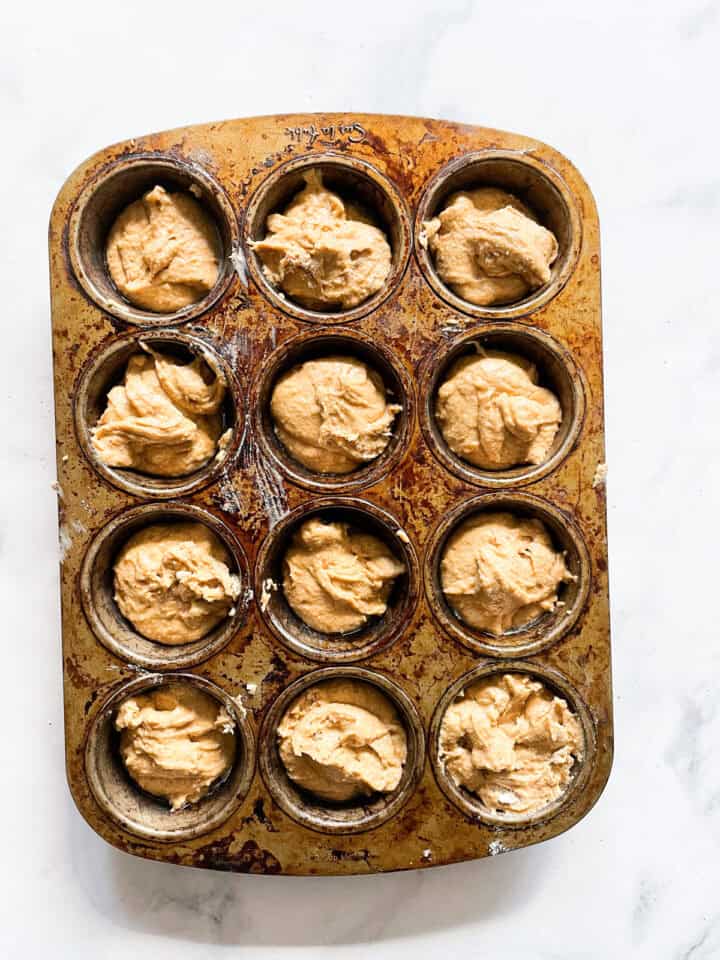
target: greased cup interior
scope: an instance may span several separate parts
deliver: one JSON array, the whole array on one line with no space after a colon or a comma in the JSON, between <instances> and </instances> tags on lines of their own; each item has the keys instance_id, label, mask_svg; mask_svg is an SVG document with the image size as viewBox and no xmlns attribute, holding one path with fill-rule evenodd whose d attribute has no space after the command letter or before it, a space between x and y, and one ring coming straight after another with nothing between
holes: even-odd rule
<instances>
[{"instance_id":1,"label":"greased cup interior","mask_svg":"<svg viewBox=\"0 0 720 960\"><path fill-rule=\"evenodd\" d=\"M467 815L490 825L522 828L549 820L581 794L591 774L596 754L596 734L590 711L574 685L558 671L530 662L509 661L481 664L457 679L445 692L436 706L430 725L429 738L430 761L438 784L447 798L460 810ZM533 813L501 813L489 810L475 794L456 783L446 769L440 752L440 735L442 722L448 708L472 683L507 673L525 674L540 681L553 693L564 699L573 713L578 717L583 735L583 756L574 762L570 782L562 794L549 804Z\"/></svg>"},{"instance_id":2,"label":"greased cup interior","mask_svg":"<svg viewBox=\"0 0 720 960\"><path fill-rule=\"evenodd\" d=\"M101 528L91 542L85 555L80 574L81 599L87 620L99 641L111 652L123 660L148 669L169 670L185 668L202 662L225 647L245 622L250 589L250 576L246 556L238 540L226 525L204 509L189 504L177 503L158 504L154 503L133 508L117 515ZM231 571L239 576L241 590L227 617L205 636L195 641L174 645L165 645L143 637L121 613L114 599L113 566L118 553L133 534L151 525L178 522L200 522L212 531L227 549L231 559Z\"/></svg>"},{"instance_id":3,"label":"greased cup interior","mask_svg":"<svg viewBox=\"0 0 720 960\"><path fill-rule=\"evenodd\" d=\"M234 371L219 354L199 337L173 330L162 330L149 333L133 333L113 339L108 346L89 360L82 373L75 394L74 413L76 434L82 450L95 470L112 485L139 497L168 498L186 495L211 483L232 463L242 443L244 435L244 407L240 387ZM92 444L91 431L105 410L109 391L123 380L128 361L134 355L142 352L145 346L186 363L200 356L215 374L222 374L227 384L224 400L220 409L222 435L230 431L229 437L217 454L196 471L180 476L154 476L135 470L108 466L99 459Z\"/></svg>"},{"instance_id":4,"label":"greased cup interior","mask_svg":"<svg viewBox=\"0 0 720 960\"><path fill-rule=\"evenodd\" d=\"M364 500L353 498L327 497L304 504L292 511L272 529L260 547L255 567L255 595L264 621L276 637L290 649L313 661L329 663L349 663L364 659L388 647L408 624L417 602L419 590L419 575L417 555L407 535L391 514ZM387 610L382 616L371 619L363 628L347 633L323 633L308 626L290 607L283 592L283 559L296 531L310 518L318 518L327 522L345 522L353 529L376 536L388 546L396 558L405 565L405 572L395 579L388 599Z\"/></svg>"},{"instance_id":5,"label":"greased cup interior","mask_svg":"<svg viewBox=\"0 0 720 960\"><path fill-rule=\"evenodd\" d=\"M400 192L391 181L370 164L360 159L329 153L294 158L271 173L254 194L247 207L243 228L244 251L249 270L258 287L274 306L299 319L325 324L346 322L364 316L379 306L397 286L403 275L409 258L411 229L407 208ZM386 236L392 252L391 269L382 288L356 307L338 311L319 311L306 308L286 296L267 279L260 260L250 244L265 238L267 217L273 213L282 212L304 185L304 174L312 169L321 171L325 187L337 193L344 201L352 201L371 213Z\"/></svg>"},{"instance_id":6,"label":"greased cup interior","mask_svg":"<svg viewBox=\"0 0 720 960\"><path fill-rule=\"evenodd\" d=\"M207 833L228 819L241 804L248 792L255 771L255 739L243 707L212 682L191 674L155 675L149 674L115 687L94 718L87 737L85 753L85 770L93 795L103 811L125 830L144 838L159 841L175 841L188 840ZM114 726L115 716L122 703L128 698L162 686L189 684L214 698L228 713L234 724L236 747L233 765L223 779L211 787L209 793L197 802L172 812L162 800L143 792L127 773L119 751L119 735Z\"/></svg>"},{"instance_id":7,"label":"greased cup interior","mask_svg":"<svg viewBox=\"0 0 720 960\"><path fill-rule=\"evenodd\" d=\"M444 516L430 535L424 565L425 590L429 606L435 618L446 631L471 650L487 656L515 658L536 653L553 645L573 628L584 610L589 594L591 577L589 553L580 530L568 516L548 501L526 493L491 493L466 500ZM527 624L507 631L498 636L468 625L452 608L442 589L440 566L449 538L464 522L479 514L507 512L521 518L538 519L546 527L556 549L564 552L566 565L575 580L559 585L556 609L544 613Z\"/></svg>"},{"instance_id":8,"label":"greased cup interior","mask_svg":"<svg viewBox=\"0 0 720 960\"><path fill-rule=\"evenodd\" d=\"M294 338L284 344L270 356L261 371L252 394L252 406L255 419L255 435L263 452L289 480L311 490L321 492L344 492L367 486L380 480L396 467L406 451L412 429L414 409L412 381L400 360L365 336L349 330L338 332L309 333ZM343 474L320 473L310 470L292 456L277 437L270 407L274 387L282 375L303 362L329 356L348 356L361 360L378 373L385 385L388 401L402 406L392 423L392 434L384 451L375 459L351 472Z\"/></svg>"},{"instance_id":9,"label":"greased cup interior","mask_svg":"<svg viewBox=\"0 0 720 960\"><path fill-rule=\"evenodd\" d=\"M260 772L274 800L287 815L304 826L329 834L350 834L363 832L379 826L393 817L410 799L422 777L425 759L425 735L417 708L402 688L383 674L359 667L325 667L306 674L284 689L266 712L260 732L259 761ZM363 802L333 804L323 801L297 786L288 776L279 753L276 731L284 714L298 696L316 684L335 679L357 680L374 686L394 704L406 732L407 756L400 782L392 793L370 797Z\"/></svg>"},{"instance_id":10,"label":"greased cup interior","mask_svg":"<svg viewBox=\"0 0 720 960\"><path fill-rule=\"evenodd\" d=\"M424 436L433 453L445 468L467 482L492 487L520 486L534 482L552 472L568 455L576 444L582 429L585 411L585 394L582 374L569 352L550 336L537 329L514 323L493 323L474 328L471 332L461 334L448 344L429 354L422 367L420 418ZM444 438L436 417L438 391L455 363L464 356L479 356L483 350L503 352L531 361L538 369L538 384L552 391L562 406L562 419L548 457L540 464L524 464L508 469L492 470L475 466L452 451Z\"/></svg>"},{"instance_id":11,"label":"greased cup interior","mask_svg":"<svg viewBox=\"0 0 720 960\"><path fill-rule=\"evenodd\" d=\"M112 163L103 169L84 186L72 210L68 230L69 253L74 273L85 293L100 308L127 322L142 325L153 325L185 322L195 318L213 306L227 290L234 276L231 254L238 248L239 232L237 218L227 195L214 178L199 165L167 155L147 153L128 157ZM173 313L157 313L134 306L118 291L109 274L105 253L108 234L118 215L127 207L156 185L160 185L170 192L189 192L212 218L218 231L220 254L217 282L204 298Z\"/></svg>"},{"instance_id":12,"label":"greased cup interior","mask_svg":"<svg viewBox=\"0 0 720 960\"><path fill-rule=\"evenodd\" d=\"M582 240L582 226L575 202L567 185L556 170L525 152L493 150L484 150L462 156L440 169L429 182L421 198L415 221L415 253L425 278L439 296L456 309L477 317L501 319L523 316L539 308L559 293L571 275L576 263ZM451 194L460 191L492 186L501 188L515 195L531 209L542 225L554 233L558 242L559 253L551 269L552 275L549 283L515 302L492 306L479 306L458 296L440 277L435 268L433 257L428 248L423 224L441 212Z\"/></svg>"}]
</instances>

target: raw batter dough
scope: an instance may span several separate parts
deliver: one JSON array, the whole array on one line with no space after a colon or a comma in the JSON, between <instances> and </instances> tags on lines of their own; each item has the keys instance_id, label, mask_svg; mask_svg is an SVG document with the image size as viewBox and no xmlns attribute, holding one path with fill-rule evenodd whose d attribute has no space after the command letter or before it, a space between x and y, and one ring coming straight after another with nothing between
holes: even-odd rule
<instances>
[{"instance_id":1,"label":"raw batter dough","mask_svg":"<svg viewBox=\"0 0 720 960\"><path fill-rule=\"evenodd\" d=\"M341 522L326 523L316 517L304 522L294 536L283 560L283 590L288 603L297 615L312 628L323 633L344 633L364 627L370 617L384 615L394 580L406 570L380 538L356 530Z\"/></svg>"},{"instance_id":2,"label":"raw batter dough","mask_svg":"<svg viewBox=\"0 0 720 960\"><path fill-rule=\"evenodd\" d=\"M379 374L359 359L341 356L331 356L307 361L291 369L279 378L271 397L271 412L278 438L291 455L310 470L326 473L347 473L380 455L386 447L392 435L392 423L401 406L388 402L385 386Z\"/></svg>"},{"instance_id":3,"label":"raw batter dough","mask_svg":"<svg viewBox=\"0 0 720 960\"><path fill-rule=\"evenodd\" d=\"M552 392L537 385L538 374L534 364L519 357L489 351L477 356L463 356L455 363L438 391L436 417L444 438L451 450L468 462L485 469L504 469L524 464L538 464L547 459L562 418L560 403Z\"/></svg>"},{"instance_id":4,"label":"raw batter dough","mask_svg":"<svg viewBox=\"0 0 720 960\"><path fill-rule=\"evenodd\" d=\"M168 801L172 810L197 801L207 793L210 786L229 770L233 762L236 749L233 723L225 709L211 696L188 684L173 684L128 698L122 703L116 715L115 726L120 732L120 754L130 776L144 791Z\"/></svg>"},{"instance_id":5,"label":"raw batter dough","mask_svg":"<svg viewBox=\"0 0 720 960\"><path fill-rule=\"evenodd\" d=\"M459 297L478 305L502 304L520 300L533 290L549 282L551 275L550 267L557 257L558 245L554 234L539 224L534 215L517 197L498 188L486 187L452 194L442 211L431 220L424 223L425 236L439 275Z\"/></svg>"},{"instance_id":6,"label":"raw batter dough","mask_svg":"<svg viewBox=\"0 0 720 960\"><path fill-rule=\"evenodd\" d=\"M182 476L197 470L216 454L222 426L219 412L226 390L225 380L213 372L201 358L197 357L189 364L147 349L147 353L139 353L130 357L122 384L114 387L108 392L106 409L91 432L93 448L99 459L108 466L134 469L146 474L160 476Z\"/></svg>"},{"instance_id":7,"label":"raw batter dough","mask_svg":"<svg viewBox=\"0 0 720 960\"><path fill-rule=\"evenodd\" d=\"M267 218L265 238L251 245L261 259L267 279L285 292L287 296L310 309L319 310L351 309L382 288L391 268L391 250L385 235L365 214L323 186L320 170L311 170L304 175L306 185L293 199L283 213L272 214Z\"/></svg>"},{"instance_id":8,"label":"raw batter dough","mask_svg":"<svg viewBox=\"0 0 720 960\"><path fill-rule=\"evenodd\" d=\"M440 758L448 774L456 784L476 794L491 812L530 814L542 809L562 794L570 782L575 762L583 757L584 740L579 720L569 708L565 700L555 695L540 681L524 674L506 674L472 683L448 709L441 723L440 738Z\"/></svg>"},{"instance_id":9,"label":"raw batter dough","mask_svg":"<svg viewBox=\"0 0 720 960\"><path fill-rule=\"evenodd\" d=\"M370 684L350 679L339 679L319 683L302 693L292 704L283 717L278 729L279 752L289 777L304 789L329 802L340 803L395 790L400 782L407 753L405 730L394 706L388 698Z\"/></svg>"},{"instance_id":10,"label":"raw batter dough","mask_svg":"<svg viewBox=\"0 0 720 960\"><path fill-rule=\"evenodd\" d=\"M509 513L480 513L465 522L450 536L441 560L441 576L442 588L450 604L464 622L473 627L498 635L512 628L522 627L545 611L553 610L558 601L558 589L561 583L575 579L566 566L563 553L555 549L548 531L539 520L516 517Z\"/></svg>"},{"instance_id":11,"label":"raw batter dough","mask_svg":"<svg viewBox=\"0 0 720 960\"><path fill-rule=\"evenodd\" d=\"M166 645L184 644L202 638L227 616L240 592L241 584L238 576L229 571L231 560L227 550L215 534L199 521L149 525L135 533L122 548L114 564L114 598L121 612L144 637Z\"/></svg>"},{"instance_id":12,"label":"raw batter dough","mask_svg":"<svg viewBox=\"0 0 720 960\"><path fill-rule=\"evenodd\" d=\"M157 186L121 212L110 230L106 250L107 266L113 282L123 296L139 308L160 313L171 313L202 299L215 285L219 273L220 242L215 224L197 201L188 193L167 193L162 186Z\"/></svg>"}]
</instances>

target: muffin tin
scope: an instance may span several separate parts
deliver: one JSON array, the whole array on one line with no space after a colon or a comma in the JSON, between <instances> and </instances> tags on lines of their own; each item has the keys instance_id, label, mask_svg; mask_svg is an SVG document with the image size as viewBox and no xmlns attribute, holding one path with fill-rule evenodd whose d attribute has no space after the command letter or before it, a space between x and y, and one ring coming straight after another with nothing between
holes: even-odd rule
<instances>
[{"instance_id":1,"label":"muffin tin","mask_svg":"<svg viewBox=\"0 0 720 960\"><path fill-rule=\"evenodd\" d=\"M367 873L451 863L495 854L544 840L568 829L589 811L604 787L612 761L612 720L605 519L599 236L594 200L580 175L560 153L530 138L441 121L379 115L291 115L228 121L156 134L110 147L84 162L64 184L51 215L50 246L60 522L66 753L69 785L78 808L94 830L116 847L146 858L240 872L300 875ZM473 679L504 671L530 672L567 699L581 720L586 750L566 794L531 818L497 814L448 780L438 755L438 728L446 705ZM219 457L193 475L165 480L105 467L95 459L88 435L129 356L144 344L180 356L200 355L227 378L229 388L223 416L228 439ZM277 755L275 730L283 710L305 686L335 675L373 684L394 701L406 726L409 759L395 793L336 809L301 793L287 777ZM392 246L392 269L383 289L351 311L321 313L293 304L267 281L251 246L270 214L298 191L307 167L321 167L327 185L371 210ZM186 519L202 521L223 539L244 588L230 616L205 639L179 647L163 647L141 638L121 616L112 599L111 562L127 536L148 522ZM577 579L562 588L563 606L499 640L458 621L438 587L438 563L444 541L457 524L476 511L501 509L543 519ZM433 394L452 361L479 347L508 350L529 357L563 404L563 422L546 463L491 473L462 462L446 447L434 419ZM561 249L549 284L516 304L480 308L458 298L436 275L421 226L456 188L499 185L518 193L557 235ZM348 476L318 477L292 460L275 438L267 407L275 378L299 360L328 353L357 355L380 371L394 401L402 404L391 443L377 460ZM224 704L235 721L238 746L234 767L203 801L174 813L136 788L119 762L112 717L126 695L179 679L198 685ZM155 184L190 190L215 219L224 255L216 286L201 302L169 315L152 314L129 305L109 281L104 259L104 238L117 212ZM346 520L380 535L405 562L406 572L393 587L386 616L343 638L316 634L295 617L276 588L282 551L297 524L310 515Z\"/></svg>"}]
</instances>

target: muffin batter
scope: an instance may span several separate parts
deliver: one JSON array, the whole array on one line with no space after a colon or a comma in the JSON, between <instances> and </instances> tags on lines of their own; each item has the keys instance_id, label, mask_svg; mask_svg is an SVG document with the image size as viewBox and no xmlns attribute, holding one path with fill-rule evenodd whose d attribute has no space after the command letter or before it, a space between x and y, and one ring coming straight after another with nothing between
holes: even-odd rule
<instances>
[{"instance_id":1,"label":"muffin batter","mask_svg":"<svg viewBox=\"0 0 720 960\"><path fill-rule=\"evenodd\" d=\"M189 365L146 348L146 352L130 356L122 384L114 387L108 392L106 409L91 432L92 445L98 458L108 466L133 469L154 476L182 476L197 470L216 454L221 430L220 409L227 385L222 377L213 373L205 362L197 356Z\"/></svg>"},{"instance_id":2,"label":"muffin batter","mask_svg":"<svg viewBox=\"0 0 720 960\"><path fill-rule=\"evenodd\" d=\"M475 190L458 192L450 196L446 205L437 216L423 224L427 243L433 256L438 275L457 295L474 304L485 305L509 303L522 299L531 291L549 282L551 275L550 267L557 257L558 245L554 234L539 224L534 215L517 197L498 188L484 187Z\"/></svg>"},{"instance_id":3,"label":"muffin batter","mask_svg":"<svg viewBox=\"0 0 720 960\"><path fill-rule=\"evenodd\" d=\"M331 356L307 361L293 368L280 377L272 393L271 412L278 439L295 459L311 470L326 473L347 473L374 459L382 453L391 438L393 420L402 407L388 402L384 383L378 373L360 360L352 357Z\"/></svg>"},{"instance_id":4,"label":"muffin batter","mask_svg":"<svg viewBox=\"0 0 720 960\"><path fill-rule=\"evenodd\" d=\"M319 683L302 693L292 704L283 717L278 729L279 753L289 777L304 789L329 802L340 803L395 790L400 782L407 753L405 730L392 702L372 685L351 679L339 679Z\"/></svg>"},{"instance_id":5,"label":"muffin batter","mask_svg":"<svg viewBox=\"0 0 720 960\"><path fill-rule=\"evenodd\" d=\"M219 273L220 240L215 225L197 201L187 192L168 193L162 186L157 186L120 212L109 233L106 250L106 261L111 278L122 295L133 304L145 310L170 314L202 299L215 285Z\"/></svg>"},{"instance_id":6,"label":"muffin batter","mask_svg":"<svg viewBox=\"0 0 720 960\"><path fill-rule=\"evenodd\" d=\"M144 637L166 645L185 644L202 638L227 616L240 592L241 583L238 576L229 571L230 556L218 537L201 522L179 522L147 526L131 536L119 553L114 565L114 598L121 612Z\"/></svg>"},{"instance_id":7,"label":"muffin batter","mask_svg":"<svg viewBox=\"0 0 720 960\"><path fill-rule=\"evenodd\" d=\"M120 754L130 776L146 792L167 800L173 810L197 801L207 793L210 786L229 770L233 762L236 748L233 723L226 711L213 697L188 684L173 684L131 697L122 703L116 715L115 727L120 732Z\"/></svg>"},{"instance_id":8,"label":"muffin batter","mask_svg":"<svg viewBox=\"0 0 720 960\"><path fill-rule=\"evenodd\" d=\"M583 757L584 740L580 723L565 701L548 690L543 683L524 674L506 674L472 683L448 709L441 723L440 736L440 758L450 778L458 785L476 794L490 812L532 814L551 803L565 791L571 779L574 763Z\"/></svg>"},{"instance_id":9,"label":"muffin batter","mask_svg":"<svg viewBox=\"0 0 720 960\"><path fill-rule=\"evenodd\" d=\"M547 459L562 418L560 403L552 392L537 385L537 371L533 364L519 357L489 351L481 355L461 357L453 366L437 393L436 417L443 436L451 450L466 461L485 469L505 469L524 464L538 464Z\"/></svg>"},{"instance_id":10,"label":"muffin batter","mask_svg":"<svg viewBox=\"0 0 720 960\"><path fill-rule=\"evenodd\" d=\"M267 234L263 240L255 242L251 245L260 258L268 280L291 298L307 308L318 310L351 309L382 288L391 269L391 250L385 235L365 214L324 187L320 170L314 169L304 174L305 186L293 199L283 213L270 214L266 222Z\"/></svg>"},{"instance_id":11,"label":"muffin batter","mask_svg":"<svg viewBox=\"0 0 720 960\"><path fill-rule=\"evenodd\" d=\"M344 633L364 627L370 617L384 615L394 580L404 572L405 568L378 537L353 529L343 522L326 523L316 517L304 522L294 536L283 560L283 590L288 604L308 626L323 633Z\"/></svg>"},{"instance_id":12,"label":"muffin batter","mask_svg":"<svg viewBox=\"0 0 720 960\"><path fill-rule=\"evenodd\" d=\"M575 579L566 566L563 552L556 551L546 528L539 520L516 517L509 513L480 513L465 522L450 536L441 560L441 584L448 601L462 620L472 627L498 635L512 628L522 627L545 611L553 610L558 601L559 584Z\"/></svg>"}]
</instances>

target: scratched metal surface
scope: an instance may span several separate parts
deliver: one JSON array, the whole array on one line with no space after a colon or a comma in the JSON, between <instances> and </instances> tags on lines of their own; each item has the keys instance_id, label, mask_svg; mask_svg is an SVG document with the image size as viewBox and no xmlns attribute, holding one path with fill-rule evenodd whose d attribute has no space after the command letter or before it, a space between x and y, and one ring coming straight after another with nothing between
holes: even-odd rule
<instances>
[{"instance_id":1,"label":"scratched metal surface","mask_svg":"<svg viewBox=\"0 0 720 960\"><path fill-rule=\"evenodd\" d=\"M480 857L545 840L568 829L589 811L604 787L612 761L612 721L604 485L593 481L604 459L599 237L595 203L579 172L560 154L538 141L493 130L432 120L378 115L291 115L228 121L163 132L107 148L84 162L67 180L56 201L49 226L60 525L65 728L68 782L77 807L93 829L110 843L138 856L190 865L263 874L347 874L425 867ZM80 448L74 424L74 406L82 369L119 336L144 331L95 306L75 281L68 254L68 220L79 192L109 164L139 153L162 154L205 168L223 186L242 225L245 208L262 181L282 164L297 157L331 153L367 161L398 187L413 217L428 181L446 164L470 152L492 149L517 152L554 170L567 183L583 227L576 264L562 290L539 309L513 317L515 323L549 333L570 351L584 382L586 409L578 441L562 464L521 491L546 499L576 523L588 545L591 576L587 601L574 629L547 649L528 658L535 665L556 670L573 684L588 707L597 746L584 784L555 814L524 828L487 824L460 811L441 791L428 758L417 788L403 807L384 825L355 835L330 835L298 824L276 805L256 768L247 797L227 820L204 835L170 843L136 836L120 827L100 809L88 785L84 758L88 730L112 690L143 672L110 653L96 638L82 609L79 579L83 558L94 535L115 516L144 501L101 478ZM287 512L320 495L282 477L259 452L250 418L241 451L209 485L180 498L210 511L242 544L252 570L263 538ZM203 315L176 327L213 346L234 370L246 403L267 357L292 336L326 330L278 309L240 269L219 301ZM417 369L456 335L491 323L455 309L433 291L421 272L415 250L396 289L375 311L331 330L353 329L385 348L418 388ZM410 538L422 567L432 532L445 512L488 489L455 476L434 458L413 415L404 456L388 476L346 496L359 497L390 512ZM320 666L287 648L270 633L253 599L245 619L224 648L188 671L212 681L241 703L256 734L271 703L291 681ZM394 679L416 706L427 733L435 706L450 684L470 669L493 661L450 637L435 618L421 589L418 605L396 641L360 664Z\"/></svg>"}]
</instances>

